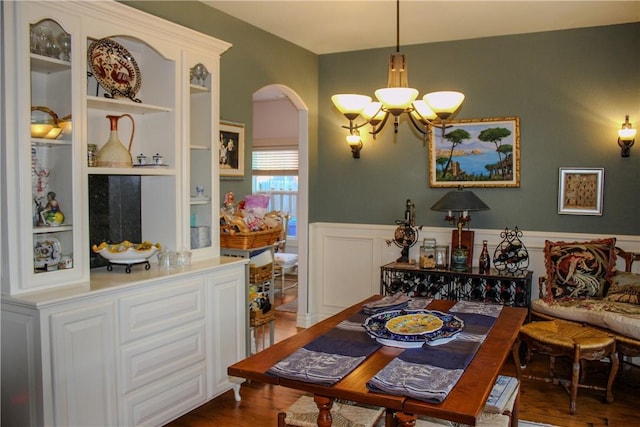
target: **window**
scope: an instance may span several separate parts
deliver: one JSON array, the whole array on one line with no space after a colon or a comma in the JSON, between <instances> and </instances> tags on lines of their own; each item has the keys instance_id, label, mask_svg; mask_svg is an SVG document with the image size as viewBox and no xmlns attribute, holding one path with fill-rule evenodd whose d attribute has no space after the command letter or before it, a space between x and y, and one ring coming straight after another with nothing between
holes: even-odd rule
<instances>
[{"instance_id":1,"label":"window","mask_svg":"<svg viewBox=\"0 0 640 427\"><path fill-rule=\"evenodd\" d=\"M252 192L269 195L270 199L269 210L278 210L291 215L288 225L287 236L296 237L298 177L298 150L288 150L257 150L252 152Z\"/></svg>"}]
</instances>

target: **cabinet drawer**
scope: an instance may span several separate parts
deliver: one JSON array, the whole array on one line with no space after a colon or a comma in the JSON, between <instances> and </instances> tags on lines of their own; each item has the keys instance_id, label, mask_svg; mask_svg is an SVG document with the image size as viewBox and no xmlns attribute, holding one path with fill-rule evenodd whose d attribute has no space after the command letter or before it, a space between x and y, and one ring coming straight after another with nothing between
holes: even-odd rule
<instances>
[{"instance_id":1,"label":"cabinet drawer","mask_svg":"<svg viewBox=\"0 0 640 427\"><path fill-rule=\"evenodd\" d=\"M156 426L163 425L204 403L206 399L206 377L204 364L192 369L186 370L146 387L127 396L123 400L123 419L121 425L130 426Z\"/></svg>"},{"instance_id":2,"label":"cabinet drawer","mask_svg":"<svg viewBox=\"0 0 640 427\"><path fill-rule=\"evenodd\" d=\"M188 279L174 286L154 288L146 292L121 298L119 302L120 312L120 339L122 344L126 344L138 339L198 320L204 319L204 300L203 279Z\"/></svg>"},{"instance_id":3,"label":"cabinet drawer","mask_svg":"<svg viewBox=\"0 0 640 427\"><path fill-rule=\"evenodd\" d=\"M163 334L140 343L127 346L122 350L122 379L123 395L137 388L166 377L174 373L194 365L205 360L205 334L204 321L198 324L178 329L170 333Z\"/></svg>"}]
</instances>

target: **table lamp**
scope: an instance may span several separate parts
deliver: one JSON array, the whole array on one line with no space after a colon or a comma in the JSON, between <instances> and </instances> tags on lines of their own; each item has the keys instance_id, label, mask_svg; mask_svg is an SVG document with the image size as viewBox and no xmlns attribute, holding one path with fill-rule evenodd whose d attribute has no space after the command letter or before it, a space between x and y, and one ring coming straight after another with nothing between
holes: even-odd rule
<instances>
[{"instance_id":1,"label":"table lamp","mask_svg":"<svg viewBox=\"0 0 640 427\"><path fill-rule=\"evenodd\" d=\"M431 210L447 212L445 220L451 224L456 224L457 229L453 231L451 258L451 265L453 270L464 271L468 270L471 266L473 245L473 232L469 230L469 223L471 219L468 212L473 211L487 210L491 209L472 192L460 187L456 190L451 191L446 194L431 207ZM467 231L463 232L463 228L466 223Z\"/></svg>"}]
</instances>

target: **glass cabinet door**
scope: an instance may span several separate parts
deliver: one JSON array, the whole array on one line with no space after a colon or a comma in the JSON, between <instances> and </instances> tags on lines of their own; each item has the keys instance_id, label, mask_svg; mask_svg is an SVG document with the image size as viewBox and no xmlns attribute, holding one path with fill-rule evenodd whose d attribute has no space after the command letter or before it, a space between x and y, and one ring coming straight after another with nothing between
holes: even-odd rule
<instances>
[{"instance_id":1,"label":"glass cabinet door","mask_svg":"<svg viewBox=\"0 0 640 427\"><path fill-rule=\"evenodd\" d=\"M31 219L23 218L31 230L33 248L32 269L35 275L43 275L74 268L74 226L75 220L74 179L74 152L73 147L74 135L72 111L72 35L53 19L45 19L29 24L30 102L31 106L30 127L30 153L31 185L30 189Z\"/></svg>"},{"instance_id":2,"label":"glass cabinet door","mask_svg":"<svg viewBox=\"0 0 640 427\"><path fill-rule=\"evenodd\" d=\"M203 63L190 64L189 83L189 135L188 144L189 148L187 172L188 176L190 249L195 250L212 248L212 233L219 231L213 227L213 204L218 202L213 198L217 193L213 187L213 149L214 151L212 132L213 128L212 123L214 115L212 104L212 75L208 68Z\"/></svg>"}]
</instances>

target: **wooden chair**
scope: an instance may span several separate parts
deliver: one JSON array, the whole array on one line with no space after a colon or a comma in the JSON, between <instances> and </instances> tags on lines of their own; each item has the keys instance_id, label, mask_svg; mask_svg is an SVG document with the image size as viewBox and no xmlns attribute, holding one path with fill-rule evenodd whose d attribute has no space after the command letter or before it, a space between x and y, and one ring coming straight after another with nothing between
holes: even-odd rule
<instances>
[{"instance_id":1,"label":"wooden chair","mask_svg":"<svg viewBox=\"0 0 640 427\"><path fill-rule=\"evenodd\" d=\"M275 277L281 279L281 295L284 295L285 290L295 287L299 284L297 281L293 284L285 288L285 276L287 272L294 271L298 265L298 255L293 253L286 253L286 242L288 227L288 222L291 216L287 214L283 216L283 230L280 241L278 243L274 256L274 269Z\"/></svg>"}]
</instances>

